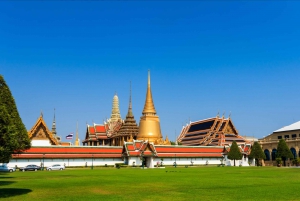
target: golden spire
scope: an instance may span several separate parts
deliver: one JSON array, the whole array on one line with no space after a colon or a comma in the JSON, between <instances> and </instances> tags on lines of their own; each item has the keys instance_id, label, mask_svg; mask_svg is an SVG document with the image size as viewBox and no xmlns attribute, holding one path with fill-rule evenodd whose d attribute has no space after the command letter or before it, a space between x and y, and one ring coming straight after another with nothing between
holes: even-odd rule
<instances>
[{"instance_id":1,"label":"golden spire","mask_svg":"<svg viewBox=\"0 0 300 201\"><path fill-rule=\"evenodd\" d=\"M150 71L148 71L148 83L146 97L145 105L142 114L144 115L140 118L139 131L137 136L137 140L149 140L147 141L152 142L155 144L163 144L164 142L161 132L160 125L159 117L156 114L156 112L153 101L152 96L150 84Z\"/></svg>"},{"instance_id":2,"label":"golden spire","mask_svg":"<svg viewBox=\"0 0 300 201\"><path fill-rule=\"evenodd\" d=\"M148 83L146 97L145 105L142 113L143 115L147 115L150 114L155 115L156 113L156 112L153 101L152 96L150 82L150 70L148 70Z\"/></svg>"},{"instance_id":3,"label":"golden spire","mask_svg":"<svg viewBox=\"0 0 300 201\"><path fill-rule=\"evenodd\" d=\"M79 146L78 132L78 120L77 122L77 126L76 133L75 146Z\"/></svg>"}]
</instances>

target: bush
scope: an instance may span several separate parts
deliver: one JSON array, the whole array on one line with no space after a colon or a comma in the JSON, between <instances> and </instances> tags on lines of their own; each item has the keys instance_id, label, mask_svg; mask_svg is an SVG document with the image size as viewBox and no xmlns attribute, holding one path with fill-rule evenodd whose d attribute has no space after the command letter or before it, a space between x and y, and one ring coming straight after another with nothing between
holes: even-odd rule
<instances>
[{"instance_id":1,"label":"bush","mask_svg":"<svg viewBox=\"0 0 300 201\"><path fill-rule=\"evenodd\" d=\"M120 167L126 167L128 166L123 163L116 163L115 166L118 170Z\"/></svg>"},{"instance_id":2,"label":"bush","mask_svg":"<svg viewBox=\"0 0 300 201\"><path fill-rule=\"evenodd\" d=\"M292 164L298 166L300 165L300 158L297 158L292 160Z\"/></svg>"},{"instance_id":3,"label":"bush","mask_svg":"<svg viewBox=\"0 0 300 201\"><path fill-rule=\"evenodd\" d=\"M281 165L282 163L282 158L276 158L277 165Z\"/></svg>"}]
</instances>

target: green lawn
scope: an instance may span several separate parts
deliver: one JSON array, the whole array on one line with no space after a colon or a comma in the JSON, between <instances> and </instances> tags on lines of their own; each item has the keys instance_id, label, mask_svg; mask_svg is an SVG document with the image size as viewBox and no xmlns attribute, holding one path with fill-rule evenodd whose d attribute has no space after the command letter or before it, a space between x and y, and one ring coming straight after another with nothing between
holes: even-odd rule
<instances>
[{"instance_id":1,"label":"green lawn","mask_svg":"<svg viewBox=\"0 0 300 201\"><path fill-rule=\"evenodd\" d=\"M115 169L111 168L81 169L67 169L63 171L51 171L0 173L0 199L5 200L104 200L169 200L173 201L178 200L253 200L257 201L266 200L300 200L300 168L252 167L207 167L185 168L176 168L170 167L165 169L139 169L127 168Z\"/></svg>"}]
</instances>

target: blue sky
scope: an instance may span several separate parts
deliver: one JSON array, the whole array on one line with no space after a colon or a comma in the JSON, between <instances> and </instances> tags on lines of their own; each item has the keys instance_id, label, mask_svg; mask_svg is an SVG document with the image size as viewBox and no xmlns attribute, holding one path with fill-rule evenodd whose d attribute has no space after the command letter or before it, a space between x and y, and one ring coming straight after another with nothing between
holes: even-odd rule
<instances>
[{"instance_id":1,"label":"blue sky","mask_svg":"<svg viewBox=\"0 0 300 201\"><path fill-rule=\"evenodd\" d=\"M132 81L132 96L134 117L139 122L145 100L147 81L147 70L151 69L151 84L155 107L160 118L162 133L172 140L180 133L182 126L190 120L195 121L216 116L218 111L228 117L230 110L233 122L241 135L263 137L284 126L300 120L299 102L300 70L300 19L299 15L300 3L296 1L287 2L283 1L260 1L248 2L230 1L226 2L216 1L156 1L152 2L138 1L60 1L40 2L0 1L0 72L4 77L15 98L20 115L28 130L34 125L42 109L46 123L51 130L54 107L56 109L57 132L64 139L66 135L76 131L76 121L79 125L79 135L81 140L85 138L86 124L101 123L111 115L113 94L118 92L121 114L124 119L128 110L129 92L129 82Z\"/></svg>"}]
</instances>

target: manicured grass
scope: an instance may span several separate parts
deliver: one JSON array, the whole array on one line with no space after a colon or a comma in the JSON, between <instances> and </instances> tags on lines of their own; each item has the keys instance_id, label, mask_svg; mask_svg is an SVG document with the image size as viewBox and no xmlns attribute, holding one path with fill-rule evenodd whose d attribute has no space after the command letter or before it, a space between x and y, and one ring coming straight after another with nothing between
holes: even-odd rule
<instances>
[{"instance_id":1,"label":"manicured grass","mask_svg":"<svg viewBox=\"0 0 300 201\"><path fill-rule=\"evenodd\" d=\"M0 173L0 200L96 200L154 200L170 200L174 201L179 200L257 200L300 200L300 168L252 167L207 167L185 168L170 168L163 169L139 169L127 168L115 169L111 168L79 169L67 169L63 171L51 171Z\"/></svg>"}]
</instances>

